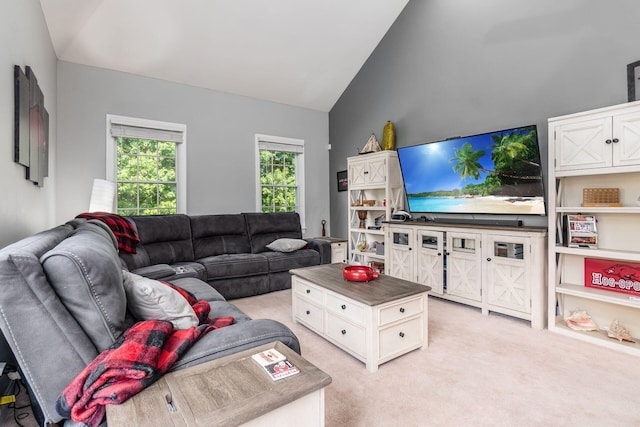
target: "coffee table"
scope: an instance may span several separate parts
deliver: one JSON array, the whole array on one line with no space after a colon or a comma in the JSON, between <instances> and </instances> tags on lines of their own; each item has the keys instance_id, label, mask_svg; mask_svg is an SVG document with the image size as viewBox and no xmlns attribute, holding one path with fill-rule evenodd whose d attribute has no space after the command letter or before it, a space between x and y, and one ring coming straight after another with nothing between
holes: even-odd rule
<instances>
[{"instance_id":1,"label":"coffee table","mask_svg":"<svg viewBox=\"0 0 640 427\"><path fill-rule=\"evenodd\" d=\"M380 364L400 356L418 348L425 349L428 345L428 293L430 287L385 275L369 282L347 282L342 275L342 268L347 265L339 263L316 266L289 270L292 275L292 311L293 321L302 324L345 351L365 363L368 371L376 372Z\"/></svg>"}]
</instances>

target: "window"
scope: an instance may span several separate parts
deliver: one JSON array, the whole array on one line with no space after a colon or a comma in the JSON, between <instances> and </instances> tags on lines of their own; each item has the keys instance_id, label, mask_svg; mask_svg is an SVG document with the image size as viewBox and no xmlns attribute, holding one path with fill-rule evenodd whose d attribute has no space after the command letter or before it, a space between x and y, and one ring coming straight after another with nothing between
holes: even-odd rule
<instances>
[{"instance_id":1,"label":"window","mask_svg":"<svg viewBox=\"0 0 640 427\"><path fill-rule=\"evenodd\" d=\"M262 212L298 212L301 219L301 227L305 229L304 214L304 141L302 140L264 135L256 135L257 192L256 197L256 210Z\"/></svg>"},{"instance_id":2,"label":"window","mask_svg":"<svg viewBox=\"0 0 640 427\"><path fill-rule=\"evenodd\" d=\"M107 179L117 182L117 213L123 216L186 213L186 125L107 115Z\"/></svg>"}]
</instances>

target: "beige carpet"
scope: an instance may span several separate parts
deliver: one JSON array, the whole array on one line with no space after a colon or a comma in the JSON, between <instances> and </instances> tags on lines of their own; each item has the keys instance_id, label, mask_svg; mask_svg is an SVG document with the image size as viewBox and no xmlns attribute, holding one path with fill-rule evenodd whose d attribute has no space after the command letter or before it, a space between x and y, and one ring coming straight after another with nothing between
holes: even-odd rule
<instances>
[{"instance_id":1,"label":"beige carpet","mask_svg":"<svg viewBox=\"0 0 640 427\"><path fill-rule=\"evenodd\" d=\"M429 301L429 349L417 350L382 365L377 373L368 373L363 364L302 326L291 321L291 290L231 301L254 318L272 318L287 324L300 338L303 356L332 376L332 384L326 388L326 427L389 426L581 426L640 426L640 359L552 333L547 330L539 331L530 329L527 322L499 315L482 316L477 309L433 298ZM8 410L0 421L0 426L17 426ZM32 415L19 421L24 426L36 426ZM28 408L18 413L29 413Z\"/></svg>"},{"instance_id":2,"label":"beige carpet","mask_svg":"<svg viewBox=\"0 0 640 427\"><path fill-rule=\"evenodd\" d=\"M326 426L636 426L640 426L640 359L546 331L532 330L527 322L500 315L483 316L477 309L434 298L429 301L429 347L425 350L417 350L382 365L377 373L368 373L363 364L304 327L291 321L291 290L235 300L234 304L254 318L271 318L281 321L291 328L300 339L303 356L332 376L332 384L325 390Z\"/></svg>"}]
</instances>

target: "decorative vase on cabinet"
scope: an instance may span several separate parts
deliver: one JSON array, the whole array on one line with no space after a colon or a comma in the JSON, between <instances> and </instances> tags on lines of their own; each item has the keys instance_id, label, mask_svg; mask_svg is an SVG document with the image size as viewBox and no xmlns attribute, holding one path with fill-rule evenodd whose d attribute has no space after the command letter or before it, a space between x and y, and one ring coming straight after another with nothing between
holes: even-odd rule
<instances>
[{"instance_id":1,"label":"decorative vase on cabinet","mask_svg":"<svg viewBox=\"0 0 640 427\"><path fill-rule=\"evenodd\" d=\"M387 122L383 129L382 144L382 150L395 150L395 130L394 125L391 121L387 121Z\"/></svg>"}]
</instances>

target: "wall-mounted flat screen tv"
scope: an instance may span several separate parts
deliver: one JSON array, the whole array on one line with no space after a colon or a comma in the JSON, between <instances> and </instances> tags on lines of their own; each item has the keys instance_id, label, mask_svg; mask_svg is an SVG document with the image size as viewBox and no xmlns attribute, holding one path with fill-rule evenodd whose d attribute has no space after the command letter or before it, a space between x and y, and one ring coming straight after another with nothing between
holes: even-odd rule
<instances>
[{"instance_id":1,"label":"wall-mounted flat screen tv","mask_svg":"<svg viewBox=\"0 0 640 427\"><path fill-rule=\"evenodd\" d=\"M521 127L421 144L397 149L410 213L546 215L544 192L536 125Z\"/></svg>"}]
</instances>

